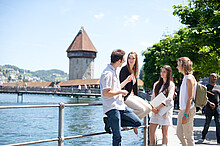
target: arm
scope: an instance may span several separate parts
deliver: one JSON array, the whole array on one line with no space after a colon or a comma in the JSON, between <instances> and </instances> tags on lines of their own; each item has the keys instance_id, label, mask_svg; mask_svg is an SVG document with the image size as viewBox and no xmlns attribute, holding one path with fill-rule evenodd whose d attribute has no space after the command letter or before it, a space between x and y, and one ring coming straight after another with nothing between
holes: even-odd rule
<instances>
[{"instance_id":1,"label":"arm","mask_svg":"<svg viewBox=\"0 0 220 146\"><path fill-rule=\"evenodd\" d=\"M131 82L132 78L133 75L129 75L123 82L121 82L120 86L121 84L121 89L125 87L124 86L128 83Z\"/></svg>"},{"instance_id":2,"label":"arm","mask_svg":"<svg viewBox=\"0 0 220 146\"><path fill-rule=\"evenodd\" d=\"M112 97L119 94L123 94L125 96L129 93L125 90L111 91L110 88L108 88L106 89L101 90L103 91L103 96L108 97Z\"/></svg>"},{"instance_id":3,"label":"arm","mask_svg":"<svg viewBox=\"0 0 220 146\"><path fill-rule=\"evenodd\" d=\"M129 76L128 70L125 69L127 69L126 66L122 68L120 72L119 77L121 85L121 89L125 87L125 85L131 81L130 77Z\"/></svg>"},{"instance_id":4,"label":"arm","mask_svg":"<svg viewBox=\"0 0 220 146\"><path fill-rule=\"evenodd\" d=\"M157 82L155 83L154 83L152 92L151 101L155 98L155 92L154 94L155 87L158 82ZM159 111L156 107L155 109L152 105L152 110L156 115ZM159 107L158 106L158 108L159 108Z\"/></svg>"},{"instance_id":5,"label":"arm","mask_svg":"<svg viewBox=\"0 0 220 146\"><path fill-rule=\"evenodd\" d=\"M189 115L189 113L192 101L193 101L193 87L195 83L195 82L193 78L187 78L187 84L188 94L188 98L185 111L184 114ZM186 124L188 119L188 117L183 116L182 120L182 124Z\"/></svg>"},{"instance_id":6,"label":"arm","mask_svg":"<svg viewBox=\"0 0 220 146\"><path fill-rule=\"evenodd\" d=\"M173 101L173 99L175 91L175 84L172 82L170 82L169 90L168 97L165 99L163 103L166 105L168 105L172 102L170 101Z\"/></svg>"},{"instance_id":7,"label":"arm","mask_svg":"<svg viewBox=\"0 0 220 146\"><path fill-rule=\"evenodd\" d=\"M209 104L211 108L215 109L213 108L215 108L215 103L214 103L210 101L209 100L209 95L208 98L207 104ZM207 94L215 95L215 94L209 91L207 91ZM206 85L207 89L209 88L207 87Z\"/></svg>"},{"instance_id":8,"label":"arm","mask_svg":"<svg viewBox=\"0 0 220 146\"><path fill-rule=\"evenodd\" d=\"M158 105L156 109L158 110L162 107L170 104L171 101L173 101L173 98L175 90L175 86L173 82L170 82L169 91L168 96L159 106Z\"/></svg>"}]
</instances>

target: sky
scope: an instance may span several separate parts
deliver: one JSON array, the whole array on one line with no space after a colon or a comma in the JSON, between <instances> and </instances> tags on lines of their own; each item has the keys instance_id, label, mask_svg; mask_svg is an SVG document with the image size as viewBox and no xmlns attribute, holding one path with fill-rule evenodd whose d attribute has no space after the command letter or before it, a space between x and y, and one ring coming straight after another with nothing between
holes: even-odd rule
<instances>
[{"instance_id":1,"label":"sky","mask_svg":"<svg viewBox=\"0 0 220 146\"><path fill-rule=\"evenodd\" d=\"M111 52L116 49L123 49L126 53L126 57L129 52L134 51L138 54L139 64L139 68L142 68L144 57L141 53L154 44L159 42L163 38L163 34L173 33L183 26L179 21L178 17L173 15L173 5L182 4L183 0L113 0L109 1L103 0L20 0L0 0L0 65L11 64L23 69L34 71L40 70L59 69L69 74L69 61L66 51L79 31L81 27L83 27L98 52L95 59L94 74L94 78L99 78L102 71L110 61Z\"/></svg>"}]
</instances>

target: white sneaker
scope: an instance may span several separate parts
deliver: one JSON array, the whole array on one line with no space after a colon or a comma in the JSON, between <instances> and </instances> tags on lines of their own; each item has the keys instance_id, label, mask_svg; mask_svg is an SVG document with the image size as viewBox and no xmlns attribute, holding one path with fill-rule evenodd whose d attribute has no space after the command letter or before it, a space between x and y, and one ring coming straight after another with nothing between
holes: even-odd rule
<instances>
[{"instance_id":1,"label":"white sneaker","mask_svg":"<svg viewBox=\"0 0 220 146\"><path fill-rule=\"evenodd\" d=\"M200 144L201 144L206 140L204 139L199 139L197 143Z\"/></svg>"}]
</instances>

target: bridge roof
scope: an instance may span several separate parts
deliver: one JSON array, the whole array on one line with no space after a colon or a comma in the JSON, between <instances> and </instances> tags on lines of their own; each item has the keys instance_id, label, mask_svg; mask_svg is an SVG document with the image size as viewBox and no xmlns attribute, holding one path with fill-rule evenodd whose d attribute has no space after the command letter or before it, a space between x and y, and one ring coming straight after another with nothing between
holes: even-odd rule
<instances>
[{"instance_id":1,"label":"bridge roof","mask_svg":"<svg viewBox=\"0 0 220 146\"><path fill-rule=\"evenodd\" d=\"M26 83L26 86L29 87L50 87L52 83L53 82L20 82L22 83L3 83L3 86L25 86L25 83Z\"/></svg>"},{"instance_id":2,"label":"bridge roof","mask_svg":"<svg viewBox=\"0 0 220 146\"><path fill-rule=\"evenodd\" d=\"M63 81L58 84L59 85L62 87L63 86L72 86L85 85L85 84L88 85L99 85L99 79L79 79L77 80L73 80Z\"/></svg>"},{"instance_id":3,"label":"bridge roof","mask_svg":"<svg viewBox=\"0 0 220 146\"><path fill-rule=\"evenodd\" d=\"M62 81L56 84L57 86L59 85L61 87L68 87L82 85L99 85L99 79L77 79L79 80L74 80ZM26 83L27 88L28 87L53 87L54 83L55 82L22 82L20 83L3 83L3 86L25 86L25 83ZM138 85L139 87L144 85L143 81L139 79L138 80Z\"/></svg>"},{"instance_id":4,"label":"bridge roof","mask_svg":"<svg viewBox=\"0 0 220 146\"><path fill-rule=\"evenodd\" d=\"M90 39L87 34L83 27L82 26L80 30L73 41L67 50L67 52L80 51L85 51L96 52L97 54L97 51Z\"/></svg>"}]
</instances>

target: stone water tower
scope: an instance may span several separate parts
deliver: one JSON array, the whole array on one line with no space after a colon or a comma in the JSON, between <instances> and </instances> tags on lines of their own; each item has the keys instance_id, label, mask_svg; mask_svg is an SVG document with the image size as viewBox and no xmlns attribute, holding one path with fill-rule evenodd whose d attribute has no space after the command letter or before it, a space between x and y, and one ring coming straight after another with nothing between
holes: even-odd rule
<instances>
[{"instance_id":1,"label":"stone water tower","mask_svg":"<svg viewBox=\"0 0 220 146\"><path fill-rule=\"evenodd\" d=\"M82 26L80 30L73 41L67 50L67 55L69 59L69 80L82 79L93 79L94 77L94 60L96 57L97 50L96 49L89 38L83 27Z\"/></svg>"}]
</instances>

